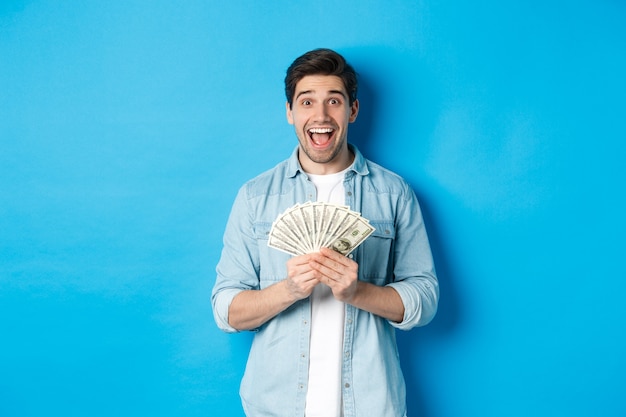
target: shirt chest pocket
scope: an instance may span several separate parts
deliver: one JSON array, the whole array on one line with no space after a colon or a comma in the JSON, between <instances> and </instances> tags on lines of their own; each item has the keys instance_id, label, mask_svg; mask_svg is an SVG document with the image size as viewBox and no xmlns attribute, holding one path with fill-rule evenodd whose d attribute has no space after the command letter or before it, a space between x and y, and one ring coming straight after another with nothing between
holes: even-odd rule
<instances>
[{"instance_id":1,"label":"shirt chest pocket","mask_svg":"<svg viewBox=\"0 0 626 417\"><path fill-rule=\"evenodd\" d=\"M377 285L384 285L393 281L394 249L394 245L396 232L394 223L391 221L370 221L370 224L377 229L363 242L360 249L359 264L362 279Z\"/></svg>"},{"instance_id":2,"label":"shirt chest pocket","mask_svg":"<svg viewBox=\"0 0 626 417\"><path fill-rule=\"evenodd\" d=\"M260 287L264 288L286 277L286 263L290 255L268 246L269 235L272 224L267 222L257 222L253 224L253 231L258 249L258 258L255 262L255 266L260 280Z\"/></svg>"}]
</instances>

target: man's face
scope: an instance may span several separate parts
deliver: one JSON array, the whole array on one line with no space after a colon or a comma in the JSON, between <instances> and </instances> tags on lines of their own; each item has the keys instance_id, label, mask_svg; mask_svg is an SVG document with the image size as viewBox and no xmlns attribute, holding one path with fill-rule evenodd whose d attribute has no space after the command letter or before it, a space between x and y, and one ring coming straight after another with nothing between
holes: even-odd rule
<instances>
[{"instance_id":1,"label":"man's face","mask_svg":"<svg viewBox=\"0 0 626 417\"><path fill-rule=\"evenodd\" d=\"M326 174L338 172L348 167L353 160L347 146L348 125L356 120L358 112L358 100L350 106L347 92L341 79L337 76L321 75L310 75L302 78L296 85L292 106L286 105L288 122L294 126L300 145L299 159L304 171L314 174Z\"/></svg>"}]
</instances>

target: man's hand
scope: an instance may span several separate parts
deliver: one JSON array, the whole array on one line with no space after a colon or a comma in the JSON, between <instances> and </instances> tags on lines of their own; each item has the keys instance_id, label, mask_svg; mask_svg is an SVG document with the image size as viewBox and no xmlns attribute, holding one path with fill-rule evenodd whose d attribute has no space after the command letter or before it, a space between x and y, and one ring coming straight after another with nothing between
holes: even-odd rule
<instances>
[{"instance_id":1,"label":"man's hand","mask_svg":"<svg viewBox=\"0 0 626 417\"><path fill-rule=\"evenodd\" d=\"M320 283L316 271L310 266L312 254L304 254L306 255L297 256L289 259L286 264L287 270L286 286L289 293L295 301L307 298L312 292L315 286Z\"/></svg>"},{"instance_id":2,"label":"man's hand","mask_svg":"<svg viewBox=\"0 0 626 417\"><path fill-rule=\"evenodd\" d=\"M336 299L395 322L402 322L404 315L404 307L401 297L391 286L379 286L358 280L358 263L328 248L322 248L319 253L311 254L309 265L315 272L315 276L319 281L330 287Z\"/></svg>"},{"instance_id":3,"label":"man's hand","mask_svg":"<svg viewBox=\"0 0 626 417\"><path fill-rule=\"evenodd\" d=\"M321 248L320 252L311 254L308 263L309 267L314 271L314 277L321 282L329 286L331 289L335 298L340 301L350 303L356 294L358 282L358 264L351 259L333 250L326 248Z\"/></svg>"},{"instance_id":4,"label":"man's hand","mask_svg":"<svg viewBox=\"0 0 626 417\"><path fill-rule=\"evenodd\" d=\"M290 259L287 263L287 278L260 290L248 290L242 291L234 297L229 308L229 325L238 330L248 330L257 328L271 319L299 300L309 297L314 287L320 283L314 270L309 266L311 255L302 255Z\"/></svg>"}]
</instances>

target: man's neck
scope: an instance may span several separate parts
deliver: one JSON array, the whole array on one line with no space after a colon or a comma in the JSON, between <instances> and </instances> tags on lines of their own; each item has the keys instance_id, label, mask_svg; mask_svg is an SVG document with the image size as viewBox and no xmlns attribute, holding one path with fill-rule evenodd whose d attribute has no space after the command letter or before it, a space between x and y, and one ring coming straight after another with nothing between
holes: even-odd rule
<instances>
[{"instance_id":1,"label":"man's neck","mask_svg":"<svg viewBox=\"0 0 626 417\"><path fill-rule=\"evenodd\" d=\"M317 175L328 175L337 173L345 170L352 164L355 158L355 154L350 150L348 148L346 152L341 154L335 159L326 163L317 163L311 160L303 161L301 155L304 153L299 150L298 154L298 158L303 170L307 173Z\"/></svg>"}]
</instances>

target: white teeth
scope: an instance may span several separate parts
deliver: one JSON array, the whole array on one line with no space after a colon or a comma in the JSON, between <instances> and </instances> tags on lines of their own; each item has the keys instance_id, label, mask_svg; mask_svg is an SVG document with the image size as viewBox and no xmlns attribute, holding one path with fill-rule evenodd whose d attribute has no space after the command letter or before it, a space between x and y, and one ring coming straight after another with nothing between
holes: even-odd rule
<instances>
[{"instance_id":1,"label":"white teeth","mask_svg":"<svg viewBox=\"0 0 626 417\"><path fill-rule=\"evenodd\" d=\"M308 130L310 131L308 132L315 133L329 133L333 132L333 129L329 128L313 128Z\"/></svg>"}]
</instances>

